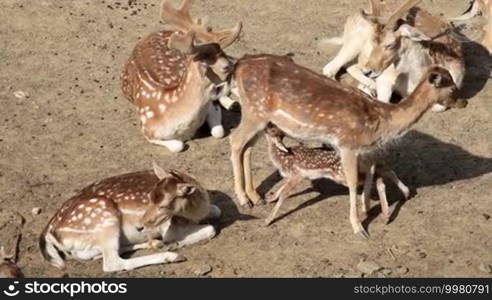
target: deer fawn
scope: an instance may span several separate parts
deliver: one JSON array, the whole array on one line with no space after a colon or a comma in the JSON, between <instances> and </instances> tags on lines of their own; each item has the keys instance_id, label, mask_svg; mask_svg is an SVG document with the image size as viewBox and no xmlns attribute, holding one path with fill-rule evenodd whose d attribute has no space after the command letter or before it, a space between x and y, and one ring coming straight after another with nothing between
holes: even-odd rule
<instances>
[{"instance_id":1,"label":"deer fawn","mask_svg":"<svg viewBox=\"0 0 492 300\"><path fill-rule=\"evenodd\" d=\"M492 0L474 0L471 4L470 8L460 17L452 18L449 20L456 21L465 21L470 19L483 13L487 19L486 25L483 28L484 35L482 39L481 44L490 52L492 52Z\"/></svg>"},{"instance_id":2,"label":"deer fawn","mask_svg":"<svg viewBox=\"0 0 492 300\"><path fill-rule=\"evenodd\" d=\"M40 237L39 244L43 257L55 267L64 268L66 256L78 260L88 260L103 257L103 271L110 272L135 269L143 266L182 261L183 257L173 252L166 252L134 258L124 259L119 254L135 250L155 247L161 243L153 239L161 237L163 244L176 241L180 247L210 239L216 235L213 225L202 225L192 224L209 217L220 217L220 210L215 206L211 205L207 191L203 189L197 181L187 175L177 171L167 171L154 164L154 170L139 172L108 178L93 184L84 189L80 193L64 203L47 225ZM191 223L185 224L175 222L174 217L183 218Z\"/></svg>"},{"instance_id":3,"label":"deer fawn","mask_svg":"<svg viewBox=\"0 0 492 300\"><path fill-rule=\"evenodd\" d=\"M387 18L382 18L381 13L389 10L388 6L379 0L370 0L371 8L371 15L362 11L349 17L345 25L343 38L336 38L327 41L343 44L342 48L334 59L324 67L323 72L327 77L334 77L342 67L347 66L347 71L364 86L376 91L377 99L384 102L389 102L394 91L405 97L409 95L416 88L424 74L429 70L431 65L437 65L449 70L457 87L461 88L465 73L464 56L461 42L452 36L453 28L441 18L433 16L426 11L415 6L420 0L407 0L392 14ZM435 105L433 111L443 111L446 107ZM356 64L352 62L358 60Z\"/></svg>"},{"instance_id":4,"label":"deer fawn","mask_svg":"<svg viewBox=\"0 0 492 300\"><path fill-rule=\"evenodd\" d=\"M224 130L221 123L221 108L212 102L229 92L228 82L234 61L221 50L230 45L238 38L241 28L240 23L232 29L213 33L200 18L195 23L190 14L190 0L184 0L178 9L173 8L167 0L163 0L161 8L161 19L178 29L178 31L163 31L154 33L145 38L136 45L121 75L121 84L124 95L136 106L140 117L143 134L151 143L167 147L170 151L179 152L184 149L184 141L193 137L198 128L206 121L210 127L213 136L219 138L224 137ZM195 39L206 44L197 45Z\"/></svg>"},{"instance_id":5,"label":"deer fawn","mask_svg":"<svg viewBox=\"0 0 492 300\"><path fill-rule=\"evenodd\" d=\"M272 224L282 204L291 194L293 188L305 178L312 180L324 178L330 179L339 184L347 185L339 154L335 150L327 148L309 148L301 145L289 148L286 148L283 143L284 133L274 125L269 124L266 130L266 135L268 143L270 156L271 160L284 179L282 186L266 200L270 202L278 201L268 218L266 220L266 225ZM387 200L385 184L383 180L386 178L394 182L407 200L410 193L408 188L397 176L394 172L381 163L377 165L367 160L366 156L359 156L359 174L365 176L366 182L359 180L358 185L364 187L361 199L363 213L368 213L373 176L376 176L376 184L378 193L381 203L382 216L387 224L390 219L389 205ZM374 165L375 167L374 172L364 173Z\"/></svg>"},{"instance_id":6,"label":"deer fawn","mask_svg":"<svg viewBox=\"0 0 492 300\"><path fill-rule=\"evenodd\" d=\"M338 150L350 195L350 219L354 232L364 237L368 236L359 219L356 205L358 176L358 154L368 151L402 135L434 104L439 103L446 106L454 106L456 102L455 94L457 89L448 71L439 67L434 67L429 70L413 93L404 101L395 105L371 100L367 95L300 66L285 57L269 55L256 55L243 58L237 62L234 76L236 85L239 89L242 118L240 124L230 137L232 161L238 205L247 205L251 202L256 203L261 200L253 186L250 161L251 151L256 135L271 122L294 139L316 141L332 145Z\"/></svg>"}]
</instances>

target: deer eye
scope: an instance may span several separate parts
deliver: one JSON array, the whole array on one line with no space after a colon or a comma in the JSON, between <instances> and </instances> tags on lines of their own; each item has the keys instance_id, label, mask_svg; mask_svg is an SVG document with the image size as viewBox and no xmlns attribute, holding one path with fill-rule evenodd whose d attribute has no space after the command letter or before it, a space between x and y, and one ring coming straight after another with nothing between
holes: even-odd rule
<instances>
[{"instance_id":1,"label":"deer eye","mask_svg":"<svg viewBox=\"0 0 492 300\"><path fill-rule=\"evenodd\" d=\"M391 43L386 45L385 46L386 49L391 50L395 49L397 45L397 41L395 41Z\"/></svg>"}]
</instances>

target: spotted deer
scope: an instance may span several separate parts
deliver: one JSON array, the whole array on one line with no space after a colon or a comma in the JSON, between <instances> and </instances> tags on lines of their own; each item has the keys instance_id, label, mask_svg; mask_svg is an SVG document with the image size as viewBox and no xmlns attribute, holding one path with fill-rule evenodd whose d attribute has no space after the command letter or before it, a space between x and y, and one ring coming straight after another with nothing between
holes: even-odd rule
<instances>
[{"instance_id":1,"label":"spotted deer","mask_svg":"<svg viewBox=\"0 0 492 300\"><path fill-rule=\"evenodd\" d=\"M251 151L257 134L266 128L268 122L273 123L293 139L314 141L332 145L340 154L340 158L350 195L350 220L354 233L364 237L368 236L359 219L357 210L358 156L375 148L380 147L402 135L435 103L447 106L455 106L457 101L455 95L457 88L447 70L439 67L432 67L423 77L421 82L410 96L400 103L393 105L373 100L365 94L296 64L286 57L269 55L245 56L237 62L234 77L239 91L242 116L240 124L230 137L231 151L231 159L233 167L237 204L242 206L258 203L261 199L254 189L251 170Z\"/></svg>"},{"instance_id":2,"label":"spotted deer","mask_svg":"<svg viewBox=\"0 0 492 300\"><path fill-rule=\"evenodd\" d=\"M210 203L207 191L195 180L182 172L171 170L165 170L154 164L153 170L132 173L108 178L90 185L62 205L47 225L40 237L39 242L42 255L53 266L60 268L65 267L65 257L83 261L103 257L103 271L108 272L133 269L149 265L178 262L184 259L180 254L168 251L150 255L125 259L120 256L122 253L159 246L163 243L177 242L177 246L185 246L213 238L216 234L213 225L198 225L197 223L208 217L215 218L220 217L220 209ZM156 240L162 237L162 241Z\"/></svg>"},{"instance_id":3,"label":"spotted deer","mask_svg":"<svg viewBox=\"0 0 492 300\"><path fill-rule=\"evenodd\" d=\"M222 126L220 107L214 103L229 91L228 83L234 60L221 50L232 44L239 36L241 29L240 23L231 29L217 32L213 32L202 19L195 20L190 16L191 0L183 0L179 8L174 8L167 0L163 0L161 7L161 20L176 28L177 31L166 30L150 34L136 45L121 75L121 85L124 95L137 107L143 134L150 143L167 147L171 152L181 152L184 148L184 142L192 137L206 120L214 137L220 138L224 136L224 130Z\"/></svg>"},{"instance_id":4,"label":"spotted deer","mask_svg":"<svg viewBox=\"0 0 492 300\"><path fill-rule=\"evenodd\" d=\"M342 44L342 48L333 60L324 67L323 72L326 76L334 78L342 67L347 67L347 71L364 86L366 90L375 91L378 101L389 102L394 91L406 98L417 87L421 78L432 66L437 65L449 70L457 87L461 88L465 72L464 56L461 42L453 36L454 30L447 22L439 17L434 16L425 10L416 6L421 0L407 0L388 17L383 17L381 12L388 11L388 4L379 0L370 0L371 8L370 14L362 11L348 17L344 30L343 37L327 40L330 42ZM445 107L435 104L433 111L443 111Z\"/></svg>"},{"instance_id":5,"label":"spotted deer","mask_svg":"<svg viewBox=\"0 0 492 300\"><path fill-rule=\"evenodd\" d=\"M326 178L343 185L347 185L339 154L334 149L328 148L311 148L301 145L287 148L282 141L286 134L274 125L269 124L265 131L268 144L270 158L273 164L279 171L284 180L281 187L274 193L269 196L265 201L270 202L278 201L271 213L265 222L267 226L272 223L284 201L290 196L295 186L299 184L303 179L315 180L317 179ZM370 195L374 177L380 200L383 220L388 223L390 219L390 214L389 207L386 195L386 190L384 179L392 180L401 191L405 199L408 200L410 193L408 187L399 179L395 173L384 164L379 161L377 165L367 156L359 156L359 166L358 166L360 177L358 182L358 186L364 186L363 192L361 196L362 210L365 215L369 209ZM374 172L365 173L374 165Z\"/></svg>"},{"instance_id":6,"label":"spotted deer","mask_svg":"<svg viewBox=\"0 0 492 300\"><path fill-rule=\"evenodd\" d=\"M449 19L452 21L466 21L483 13L486 18L486 24L483 28L483 32L484 34L481 43L489 52L492 52L492 0L473 0L468 10L461 16Z\"/></svg>"}]
</instances>

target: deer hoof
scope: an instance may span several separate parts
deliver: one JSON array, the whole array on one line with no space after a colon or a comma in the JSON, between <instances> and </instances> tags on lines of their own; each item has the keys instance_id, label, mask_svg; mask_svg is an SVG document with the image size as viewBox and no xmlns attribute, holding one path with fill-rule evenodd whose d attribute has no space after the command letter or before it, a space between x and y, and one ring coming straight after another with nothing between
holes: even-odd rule
<instances>
[{"instance_id":1,"label":"deer hoof","mask_svg":"<svg viewBox=\"0 0 492 300\"><path fill-rule=\"evenodd\" d=\"M370 237L368 233L365 229L363 229L359 230L356 234L358 236L364 239L369 239Z\"/></svg>"},{"instance_id":2,"label":"deer hoof","mask_svg":"<svg viewBox=\"0 0 492 300\"><path fill-rule=\"evenodd\" d=\"M185 145L182 141L176 140L172 141L168 141L166 144L166 145L169 150L170 151L175 153L182 152L184 149Z\"/></svg>"},{"instance_id":3,"label":"deer hoof","mask_svg":"<svg viewBox=\"0 0 492 300\"><path fill-rule=\"evenodd\" d=\"M434 106L433 104L432 111L435 112L443 112L447 110L447 107L443 106L439 104L435 104Z\"/></svg>"},{"instance_id":4,"label":"deer hoof","mask_svg":"<svg viewBox=\"0 0 492 300\"><path fill-rule=\"evenodd\" d=\"M274 219L269 217L269 219L268 217L265 221L265 227L267 227L273 223Z\"/></svg>"}]
</instances>

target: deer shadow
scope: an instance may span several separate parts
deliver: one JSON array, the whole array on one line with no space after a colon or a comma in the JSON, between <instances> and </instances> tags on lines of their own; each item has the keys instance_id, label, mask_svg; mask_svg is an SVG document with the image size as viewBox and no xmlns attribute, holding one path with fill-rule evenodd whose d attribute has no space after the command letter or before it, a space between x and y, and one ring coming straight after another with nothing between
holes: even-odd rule
<instances>
[{"instance_id":1,"label":"deer shadow","mask_svg":"<svg viewBox=\"0 0 492 300\"><path fill-rule=\"evenodd\" d=\"M492 158L477 156L454 144L443 142L427 134L417 131L411 131L388 149L387 148L386 162L397 173L400 178L411 190L411 198L417 194L419 189L424 187L445 185L454 182L475 178L492 173ZM291 196L291 198L315 191L320 192L317 196L304 202L295 208L277 217L276 222L302 209L306 208L330 197L341 195L348 195L348 189L329 180L322 179L313 181L313 187ZM392 211L390 222L397 218L400 211L406 202L397 188L391 182L387 182L387 196ZM278 172L273 172L258 188L258 192L263 195L282 179ZM366 228L381 214L381 205L373 205L363 223Z\"/></svg>"},{"instance_id":2,"label":"deer shadow","mask_svg":"<svg viewBox=\"0 0 492 300\"><path fill-rule=\"evenodd\" d=\"M490 67L492 63L492 58L488 50L479 43L472 41L463 42L463 48L465 64L465 73L463 81L463 85L460 90L460 96L466 99L470 99L477 95L481 91L483 90L490 76Z\"/></svg>"},{"instance_id":3,"label":"deer shadow","mask_svg":"<svg viewBox=\"0 0 492 300\"><path fill-rule=\"evenodd\" d=\"M230 196L220 191L210 190L209 193L211 200L212 204L218 206L222 212L222 216L218 219L214 220L210 220L210 222L217 230L219 235L223 228L224 229L232 225L237 221L258 219L256 217L248 215L243 214L240 212Z\"/></svg>"}]
</instances>

